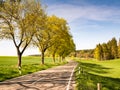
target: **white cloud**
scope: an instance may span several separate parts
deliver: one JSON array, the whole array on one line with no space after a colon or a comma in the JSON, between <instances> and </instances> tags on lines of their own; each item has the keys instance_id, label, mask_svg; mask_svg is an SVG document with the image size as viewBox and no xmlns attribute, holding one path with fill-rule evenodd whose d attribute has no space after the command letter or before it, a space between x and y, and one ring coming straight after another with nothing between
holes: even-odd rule
<instances>
[{"instance_id":1,"label":"white cloud","mask_svg":"<svg viewBox=\"0 0 120 90\"><path fill-rule=\"evenodd\" d=\"M120 10L116 8L112 7L102 6L104 7L96 6L81 6L83 5L79 6L76 6L68 4L60 4L56 5L48 6L48 14L51 15L55 14L56 15L60 17L62 17L68 20L68 22L71 22L77 19L82 19L91 20L100 21L104 21L119 22L120 20Z\"/></svg>"}]
</instances>

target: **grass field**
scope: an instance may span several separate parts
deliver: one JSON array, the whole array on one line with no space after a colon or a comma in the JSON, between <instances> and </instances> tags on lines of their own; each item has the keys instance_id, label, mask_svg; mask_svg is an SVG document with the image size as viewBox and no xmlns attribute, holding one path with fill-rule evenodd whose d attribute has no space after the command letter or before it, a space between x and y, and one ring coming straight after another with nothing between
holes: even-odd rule
<instances>
[{"instance_id":1,"label":"grass field","mask_svg":"<svg viewBox=\"0 0 120 90\"><path fill-rule=\"evenodd\" d=\"M100 90L120 90L120 59L116 59L118 60L103 61L87 60L78 60L79 63L77 68L76 69L76 76L77 90L97 90L97 83L100 83L102 87L102 89ZM79 66L80 68L80 74L79 71Z\"/></svg>"},{"instance_id":2,"label":"grass field","mask_svg":"<svg viewBox=\"0 0 120 90\"><path fill-rule=\"evenodd\" d=\"M49 68L60 65L65 63L66 62L58 63L60 62L54 63L53 64L52 58L45 58L45 65L41 65L40 57L29 56L25 57L22 58L22 74L20 75L19 72L18 68L17 67L17 57L12 57L6 56L8 57L4 56L0 56L0 81L3 81L11 78L16 77L23 75L38 71L47 69L48 68Z\"/></svg>"}]
</instances>

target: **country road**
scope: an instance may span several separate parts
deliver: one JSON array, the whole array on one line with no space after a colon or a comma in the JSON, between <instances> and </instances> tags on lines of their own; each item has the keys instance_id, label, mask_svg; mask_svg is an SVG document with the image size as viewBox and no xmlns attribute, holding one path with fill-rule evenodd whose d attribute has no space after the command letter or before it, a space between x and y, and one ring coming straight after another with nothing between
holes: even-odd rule
<instances>
[{"instance_id":1,"label":"country road","mask_svg":"<svg viewBox=\"0 0 120 90\"><path fill-rule=\"evenodd\" d=\"M75 82L73 76L73 72L77 64L77 63L72 61L67 64L60 66L56 67L41 71L33 73L33 74L26 75L12 79L2 82L0 82L0 90L74 90L75 86Z\"/></svg>"}]
</instances>

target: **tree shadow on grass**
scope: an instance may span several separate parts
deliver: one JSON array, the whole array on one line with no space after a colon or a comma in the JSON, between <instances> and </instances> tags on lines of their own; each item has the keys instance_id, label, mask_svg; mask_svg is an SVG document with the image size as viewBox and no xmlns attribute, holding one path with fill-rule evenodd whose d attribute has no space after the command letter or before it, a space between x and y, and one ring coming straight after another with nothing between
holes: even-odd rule
<instances>
[{"instance_id":1,"label":"tree shadow on grass","mask_svg":"<svg viewBox=\"0 0 120 90\"><path fill-rule=\"evenodd\" d=\"M77 90L97 90L97 83L100 83L102 85L102 89L100 90L120 90L120 78L116 78L106 77L95 74L92 74L94 73L98 73L103 74L108 73L107 70L112 68L106 68L96 64L86 63L80 63L79 65L82 69L81 73L79 74L78 70L76 73L75 71L76 77ZM89 73L92 72L93 72L93 73Z\"/></svg>"},{"instance_id":2,"label":"tree shadow on grass","mask_svg":"<svg viewBox=\"0 0 120 90\"><path fill-rule=\"evenodd\" d=\"M91 72L103 74L108 73L107 70L111 69L113 68L107 68L97 64L88 63L84 63L83 62L79 63L79 66L85 70L83 71L90 71Z\"/></svg>"}]
</instances>

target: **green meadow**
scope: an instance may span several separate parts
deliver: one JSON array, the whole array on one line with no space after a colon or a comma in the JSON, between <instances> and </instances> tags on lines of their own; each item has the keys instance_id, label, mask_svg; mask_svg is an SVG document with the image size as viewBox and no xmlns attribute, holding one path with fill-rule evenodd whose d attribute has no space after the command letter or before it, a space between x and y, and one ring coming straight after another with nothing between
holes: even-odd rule
<instances>
[{"instance_id":1,"label":"green meadow","mask_svg":"<svg viewBox=\"0 0 120 90\"><path fill-rule=\"evenodd\" d=\"M63 62L59 63L58 60L55 64L52 60L53 59L49 57L48 59L46 56L45 61L45 65L43 65L42 66L40 57L36 56L38 57L32 56L27 56L22 58L22 67L21 72L22 72L20 75L19 70L17 66L17 57L5 56L0 56L0 81L2 81L12 78L27 74L28 74L38 71L43 70L56 66L61 65L66 63L67 62Z\"/></svg>"},{"instance_id":2,"label":"green meadow","mask_svg":"<svg viewBox=\"0 0 120 90\"><path fill-rule=\"evenodd\" d=\"M97 90L97 83L100 83L102 89L100 90L120 90L120 59L116 59L116 60L103 61L89 60L77 60L78 62L78 67L77 67L75 72L76 78L76 90ZM80 69L80 73L79 71Z\"/></svg>"}]
</instances>

